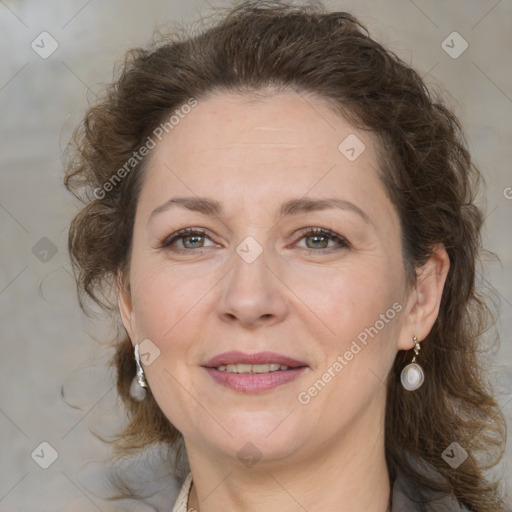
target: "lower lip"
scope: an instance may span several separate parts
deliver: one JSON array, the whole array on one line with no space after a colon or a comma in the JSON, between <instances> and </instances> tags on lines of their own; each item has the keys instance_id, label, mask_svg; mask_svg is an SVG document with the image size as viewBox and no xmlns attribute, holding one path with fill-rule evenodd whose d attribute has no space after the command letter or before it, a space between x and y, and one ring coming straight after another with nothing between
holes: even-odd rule
<instances>
[{"instance_id":1,"label":"lower lip","mask_svg":"<svg viewBox=\"0 0 512 512\"><path fill-rule=\"evenodd\" d=\"M261 374L241 374L224 371L220 371L214 368L204 367L205 369L215 381L224 386L235 391L249 394L254 393L258 393L270 390L294 380L300 376L308 367L303 367L286 370L278 370L273 372L269 372Z\"/></svg>"}]
</instances>

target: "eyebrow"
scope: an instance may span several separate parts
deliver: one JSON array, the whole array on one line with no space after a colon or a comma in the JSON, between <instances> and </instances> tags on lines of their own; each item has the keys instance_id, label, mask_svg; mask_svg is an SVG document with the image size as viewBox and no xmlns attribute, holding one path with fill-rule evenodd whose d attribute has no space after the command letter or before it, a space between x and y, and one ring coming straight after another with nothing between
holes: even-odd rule
<instances>
[{"instance_id":1,"label":"eyebrow","mask_svg":"<svg viewBox=\"0 0 512 512\"><path fill-rule=\"evenodd\" d=\"M367 214L356 205L348 201L336 198L314 199L299 198L289 200L283 203L280 208L278 214L281 218L287 216L295 215L334 208L352 212L357 214L367 223L372 224ZM203 197L175 197L168 200L164 203L153 210L150 215L148 222L156 215L167 210L176 205L188 210L211 216L222 216L223 210L221 203L215 200Z\"/></svg>"}]
</instances>

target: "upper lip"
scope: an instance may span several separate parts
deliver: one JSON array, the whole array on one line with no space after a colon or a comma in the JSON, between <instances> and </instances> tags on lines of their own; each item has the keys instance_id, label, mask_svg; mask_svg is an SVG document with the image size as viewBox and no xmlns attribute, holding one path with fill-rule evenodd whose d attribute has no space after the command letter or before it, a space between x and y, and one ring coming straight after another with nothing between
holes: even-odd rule
<instances>
[{"instance_id":1,"label":"upper lip","mask_svg":"<svg viewBox=\"0 0 512 512\"><path fill-rule=\"evenodd\" d=\"M261 352L250 354L243 353L238 351L232 351L219 354L202 365L206 367L215 368L223 365L234 364L250 364L250 365L275 363L293 368L308 366L305 362L302 362L287 356L271 352Z\"/></svg>"}]
</instances>

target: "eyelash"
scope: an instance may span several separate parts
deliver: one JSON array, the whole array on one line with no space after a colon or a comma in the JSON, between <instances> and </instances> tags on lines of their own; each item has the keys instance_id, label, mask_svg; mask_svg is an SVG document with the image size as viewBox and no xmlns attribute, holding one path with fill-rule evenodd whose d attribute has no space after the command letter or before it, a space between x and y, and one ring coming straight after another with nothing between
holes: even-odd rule
<instances>
[{"instance_id":1,"label":"eyelash","mask_svg":"<svg viewBox=\"0 0 512 512\"><path fill-rule=\"evenodd\" d=\"M161 243L160 247L163 249L168 249L178 253L190 253L193 249L182 249L176 248L170 249L171 245L178 240L193 235L201 235L209 238L206 231L199 228L184 228L166 237ZM351 246L347 240L329 229L314 227L308 227L300 231L300 240L309 236L320 236L325 237L338 243L339 246L338 249L343 248L350 248ZM310 252L316 252L319 250L317 249L302 248ZM323 252L338 248L333 247L323 248ZM204 249L204 247L200 247L199 249Z\"/></svg>"}]
</instances>

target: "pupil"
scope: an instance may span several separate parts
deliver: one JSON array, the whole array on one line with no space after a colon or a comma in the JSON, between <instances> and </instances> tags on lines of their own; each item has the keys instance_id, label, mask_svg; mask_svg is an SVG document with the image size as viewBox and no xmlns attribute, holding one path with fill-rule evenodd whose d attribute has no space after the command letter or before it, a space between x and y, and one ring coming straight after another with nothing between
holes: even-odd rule
<instances>
[{"instance_id":1,"label":"pupil","mask_svg":"<svg viewBox=\"0 0 512 512\"><path fill-rule=\"evenodd\" d=\"M184 245L187 246L186 240L194 240L194 238L196 242L192 241L192 244L199 243L202 237L201 235L191 235L184 237Z\"/></svg>"},{"instance_id":2,"label":"pupil","mask_svg":"<svg viewBox=\"0 0 512 512\"><path fill-rule=\"evenodd\" d=\"M319 235L315 235L317 236L311 236L306 238L312 239L315 242L313 243L320 241L318 240L323 240L323 242L321 245L317 245L315 246L316 248L320 247L323 248L327 247L328 239L327 241L326 237Z\"/></svg>"}]
</instances>

